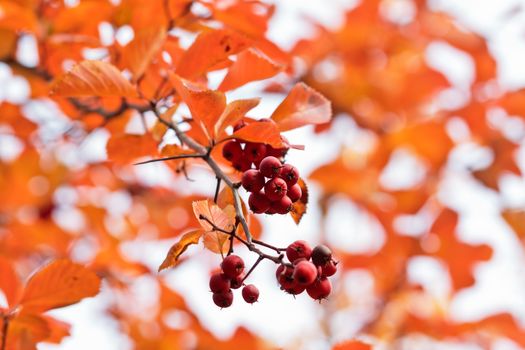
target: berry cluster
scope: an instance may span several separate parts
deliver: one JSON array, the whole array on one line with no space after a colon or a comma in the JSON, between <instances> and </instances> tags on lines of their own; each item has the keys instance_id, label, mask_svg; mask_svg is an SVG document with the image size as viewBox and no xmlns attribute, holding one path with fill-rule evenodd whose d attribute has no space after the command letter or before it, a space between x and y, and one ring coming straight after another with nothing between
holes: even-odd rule
<instances>
[{"instance_id":1,"label":"berry cluster","mask_svg":"<svg viewBox=\"0 0 525 350\"><path fill-rule=\"evenodd\" d=\"M233 294L232 289L238 289L243 285L245 264L241 257L232 254L226 257L221 264L221 271L215 273L210 277L209 286L213 294L213 300L216 305L222 308L226 308L232 305L233 301ZM257 288L252 284L243 286L242 293L243 299L248 303L252 304L258 300L259 292Z\"/></svg>"},{"instance_id":2,"label":"berry cluster","mask_svg":"<svg viewBox=\"0 0 525 350\"><path fill-rule=\"evenodd\" d=\"M299 173L297 168L289 164L283 164L281 160L288 148L279 149L275 149L268 145L260 143L245 143L242 149L243 143L235 140L227 142L223 149L223 157L231 161L233 166L238 170L243 171L241 183L246 190L251 193L248 202L250 209L255 213L259 214L263 213L270 214L286 214L291 210L292 204L300 199L302 195L301 186L297 183L299 179ZM253 164L256 168L251 168Z\"/></svg>"},{"instance_id":3,"label":"berry cluster","mask_svg":"<svg viewBox=\"0 0 525 350\"><path fill-rule=\"evenodd\" d=\"M331 283L328 277L334 275L337 270L337 262L333 259L331 250L326 245L319 245L312 249L306 241L298 240L288 246L286 250L286 255L292 266L282 264L277 268L276 277L281 289L292 295L297 295L306 290L309 296L315 300L321 300L327 298L330 293L332 288Z\"/></svg>"}]
</instances>

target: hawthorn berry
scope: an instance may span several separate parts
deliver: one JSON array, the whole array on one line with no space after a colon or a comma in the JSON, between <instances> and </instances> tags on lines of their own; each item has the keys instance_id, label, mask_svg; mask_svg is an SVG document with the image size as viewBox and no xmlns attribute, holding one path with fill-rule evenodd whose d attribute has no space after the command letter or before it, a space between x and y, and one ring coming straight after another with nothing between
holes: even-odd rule
<instances>
[{"instance_id":1,"label":"hawthorn berry","mask_svg":"<svg viewBox=\"0 0 525 350\"><path fill-rule=\"evenodd\" d=\"M233 301L233 294L231 290L227 290L229 291L218 293L214 293L212 298L213 298L214 303L218 306L222 308L226 308L232 305Z\"/></svg>"},{"instance_id":2,"label":"hawthorn berry","mask_svg":"<svg viewBox=\"0 0 525 350\"><path fill-rule=\"evenodd\" d=\"M255 285L251 284L250 285L246 285L242 290L242 294L243 298L246 302L251 304L257 301L259 296L259 292L258 288Z\"/></svg>"},{"instance_id":3,"label":"hawthorn berry","mask_svg":"<svg viewBox=\"0 0 525 350\"><path fill-rule=\"evenodd\" d=\"M313 299L318 300L326 299L331 292L332 288L330 280L326 277L322 277L316 280L310 285L306 288L306 290L309 296Z\"/></svg>"},{"instance_id":4,"label":"hawthorn berry","mask_svg":"<svg viewBox=\"0 0 525 350\"><path fill-rule=\"evenodd\" d=\"M301 261L295 266L293 274L293 280L299 284L303 286L307 286L313 283L317 276L317 268L310 262L305 260Z\"/></svg>"},{"instance_id":5,"label":"hawthorn berry","mask_svg":"<svg viewBox=\"0 0 525 350\"><path fill-rule=\"evenodd\" d=\"M312 257L312 262L317 266L323 266L330 262L332 258L332 253L330 249L325 245L321 245L323 244L317 246L313 249L311 259Z\"/></svg>"},{"instance_id":6,"label":"hawthorn berry","mask_svg":"<svg viewBox=\"0 0 525 350\"><path fill-rule=\"evenodd\" d=\"M244 155L244 153L241 153L241 155L239 159L236 159L232 160L232 167L239 171L244 172L250 169L252 164L250 160L247 159Z\"/></svg>"},{"instance_id":7,"label":"hawthorn berry","mask_svg":"<svg viewBox=\"0 0 525 350\"><path fill-rule=\"evenodd\" d=\"M273 178L279 175L282 165L281 161L277 158L272 156L267 156L260 162L259 167L260 172L266 177L269 178Z\"/></svg>"},{"instance_id":8,"label":"hawthorn berry","mask_svg":"<svg viewBox=\"0 0 525 350\"><path fill-rule=\"evenodd\" d=\"M321 271L321 275L326 277L331 276L335 274L337 270L337 263L332 260L329 261L329 262L324 265L320 267Z\"/></svg>"},{"instance_id":9,"label":"hawthorn berry","mask_svg":"<svg viewBox=\"0 0 525 350\"><path fill-rule=\"evenodd\" d=\"M297 201L301 198L302 194L302 191L300 185L296 183L292 186L288 186L287 194L291 201L295 203Z\"/></svg>"},{"instance_id":10,"label":"hawthorn berry","mask_svg":"<svg viewBox=\"0 0 525 350\"><path fill-rule=\"evenodd\" d=\"M255 169L249 169L243 173L241 182L243 187L249 192L258 192L264 187L265 183L265 179L263 175L259 171Z\"/></svg>"},{"instance_id":11,"label":"hawthorn berry","mask_svg":"<svg viewBox=\"0 0 525 350\"><path fill-rule=\"evenodd\" d=\"M296 283L295 282L293 278L293 276L294 268L288 266L282 265L280 265L276 271L276 275L278 282L282 289L286 290L294 287Z\"/></svg>"},{"instance_id":12,"label":"hawthorn berry","mask_svg":"<svg viewBox=\"0 0 525 350\"><path fill-rule=\"evenodd\" d=\"M230 288L235 289L236 289L240 288L243 284L244 274L240 274L234 278L230 279Z\"/></svg>"},{"instance_id":13,"label":"hawthorn berry","mask_svg":"<svg viewBox=\"0 0 525 350\"><path fill-rule=\"evenodd\" d=\"M242 156L242 149L240 143L236 141L228 141L224 146L222 150L222 153L223 157L231 162L235 162L240 160Z\"/></svg>"},{"instance_id":14,"label":"hawthorn berry","mask_svg":"<svg viewBox=\"0 0 525 350\"><path fill-rule=\"evenodd\" d=\"M228 277L222 273L218 272L219 273L214 273L210 278L209 284L210 290L214 293L220 293L228 291L230 288L230 281Z\"/></svg>"},{"instance_id":15,"label":"hawthorn berry","mask_svg":"<svg viewBox=\"0 0 525 350\"><path fill-rule=\"evenodd\" d=\"M243 259L236 255L233 254L228 256L222 261L221 266L225 276L230 279L232 279L242 274L244 270L245 265Z\"/></svg>"},{"instance_id":16,"label":"hawthorn berry","mask_svg":"<svg viewBox=\"0 0 525 350\"><path fill-rule=\"evenodd\" d=\"M249 197L248 202L250 208L254 213L258 213L258 214L266 212L270 207L271 202L269 200L264 193L260 192L253 192L255 193L251 193Z\"/></svg>"},{"instance_id":17,"label":"hawthorn berry","mask_svg":"<svg viewBox=\"0 0 525 350\"><path fill-rule=\"evenodd\" d=\"M289 164L284 164L281 169L280 174L279 172L279 177L285 180L288 186L290 187L296 184L299 178L299 172L297 168L296 167Z\"/></svg>"},{"instance_id":18,"label":"hawthorn berry","mask_svg":"<svg viewBox=\"0 0 525 350\"><path fill-rule=\"evenodd\" d=\"M266 145L262 143L259 143L247 142L244 149L244 154L247 158L249 160L255 164L257 166L262 160L266 155Z\"/></svg>"},{"instance_id":19,"label":"hawthorn berry","mask_svg":"<svg viewBox=\"0 0 525 350\"><path fill-rule=\"evenodd\" d=\"M286 255L289 261L293 263L297 260L301 258L303 258L307 260L309 260L312 253L312 249L306 241L302 240L297 240L288 246L286 250Z\"/></svg>"},{"instance_id":20,"label":"hawthorn berry","mask_svg":"<svg viewBox=\"0 0 525 350\"><path fill-rule=\"evenodd\" d=\"M291 200L288 196L284 196L277 201L271 202L270 206L272 210L279 214L287 214L291 209L293 204Z\"/></svg>"},{"instance_id":21,"label":"hawthorn berry","mask_svg":"<svg viewBox=\"0 0 525 350\"><path fill-rule=\"evenodd\" d=\"M268 181L264 186L264 191L267 198L271 201L276 201L281 199L282 197L286 195L287 191L287 185L285 181L281 178L276 177Z\"/></svg>"}]
</instances>

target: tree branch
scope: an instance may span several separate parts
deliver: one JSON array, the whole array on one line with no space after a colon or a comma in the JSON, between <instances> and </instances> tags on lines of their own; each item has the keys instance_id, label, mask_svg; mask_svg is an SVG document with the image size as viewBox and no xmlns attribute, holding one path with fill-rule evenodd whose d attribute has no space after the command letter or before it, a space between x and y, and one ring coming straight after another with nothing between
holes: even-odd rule
<instances>
[{"instance_id":1,"label":"tree branch","mask_svg":"<svg viewBox=\"0 0 525 350\"><path fill-rule=\"evenodd\" d=\"M172 156L168 157L153 159L141 162L135 163L133 164L135 165L139 165L151 163L156 162L172 160L180 159L195 158L204 158L208 155L204 154L182 154L180 155Z\"/></svg>"}]
</instances>

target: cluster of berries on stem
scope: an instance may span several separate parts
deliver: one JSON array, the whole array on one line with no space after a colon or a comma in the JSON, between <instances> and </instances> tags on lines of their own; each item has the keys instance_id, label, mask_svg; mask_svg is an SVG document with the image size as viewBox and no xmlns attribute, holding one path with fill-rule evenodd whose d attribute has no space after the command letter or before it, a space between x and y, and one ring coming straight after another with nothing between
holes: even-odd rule
<instances>
[{"instance_id":1,"label":"cluster of berries on stem","mask_svg":"<svg viewBox=\"0 0 525 350\"><path fill-rule=\"evenodd\" d=\"M243 172L241 183L243 188L250 193L248 201L249 206L252 211L257 214L287 214L292 208L293 203L301 199L303 192L299 183L299 172L297 168L291 164L283 163L283 159L289 148L288 146L280 149L276 149L268 145L262 143L244 142L237 140L231 140L226 143L223 148L223 157L231 162L232 166L236 169ZM283 138L285 145L288 142Z\"/></svg>"}]
</instances>

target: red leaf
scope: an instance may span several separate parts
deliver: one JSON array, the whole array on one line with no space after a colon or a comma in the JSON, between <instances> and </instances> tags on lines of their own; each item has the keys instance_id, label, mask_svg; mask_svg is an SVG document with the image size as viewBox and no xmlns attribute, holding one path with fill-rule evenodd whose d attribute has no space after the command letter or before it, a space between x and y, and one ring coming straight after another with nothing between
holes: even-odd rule
<instances>
[{"instance_id":1,"label":"red leaf","mask_svg":"<svg viewBox=\"0 0 525 350\"><path fill-rule=\"evenodd\" d=\"M274 112L271 117L278 125L280 130L284 131L311 124L320 124L329 122L331 118L332 114L330 102L322 95L303 83L297 83L294 87Z\"/></svg>"},{"instance_id":2,"label":"red leaf","mask_svg":"<svg viewBox=\"0 0 525 350\"><path fill-rule=\"evenodd\" d=\"M256 98L252 99L239 100L233 101L228 104L219 118L216 123L214 128L215 136L220 139L225 133L225 128L229 126L233 125L243 118L247 112L256 107L259 103L260 99Z\"/></svg>"}]
</instances>

